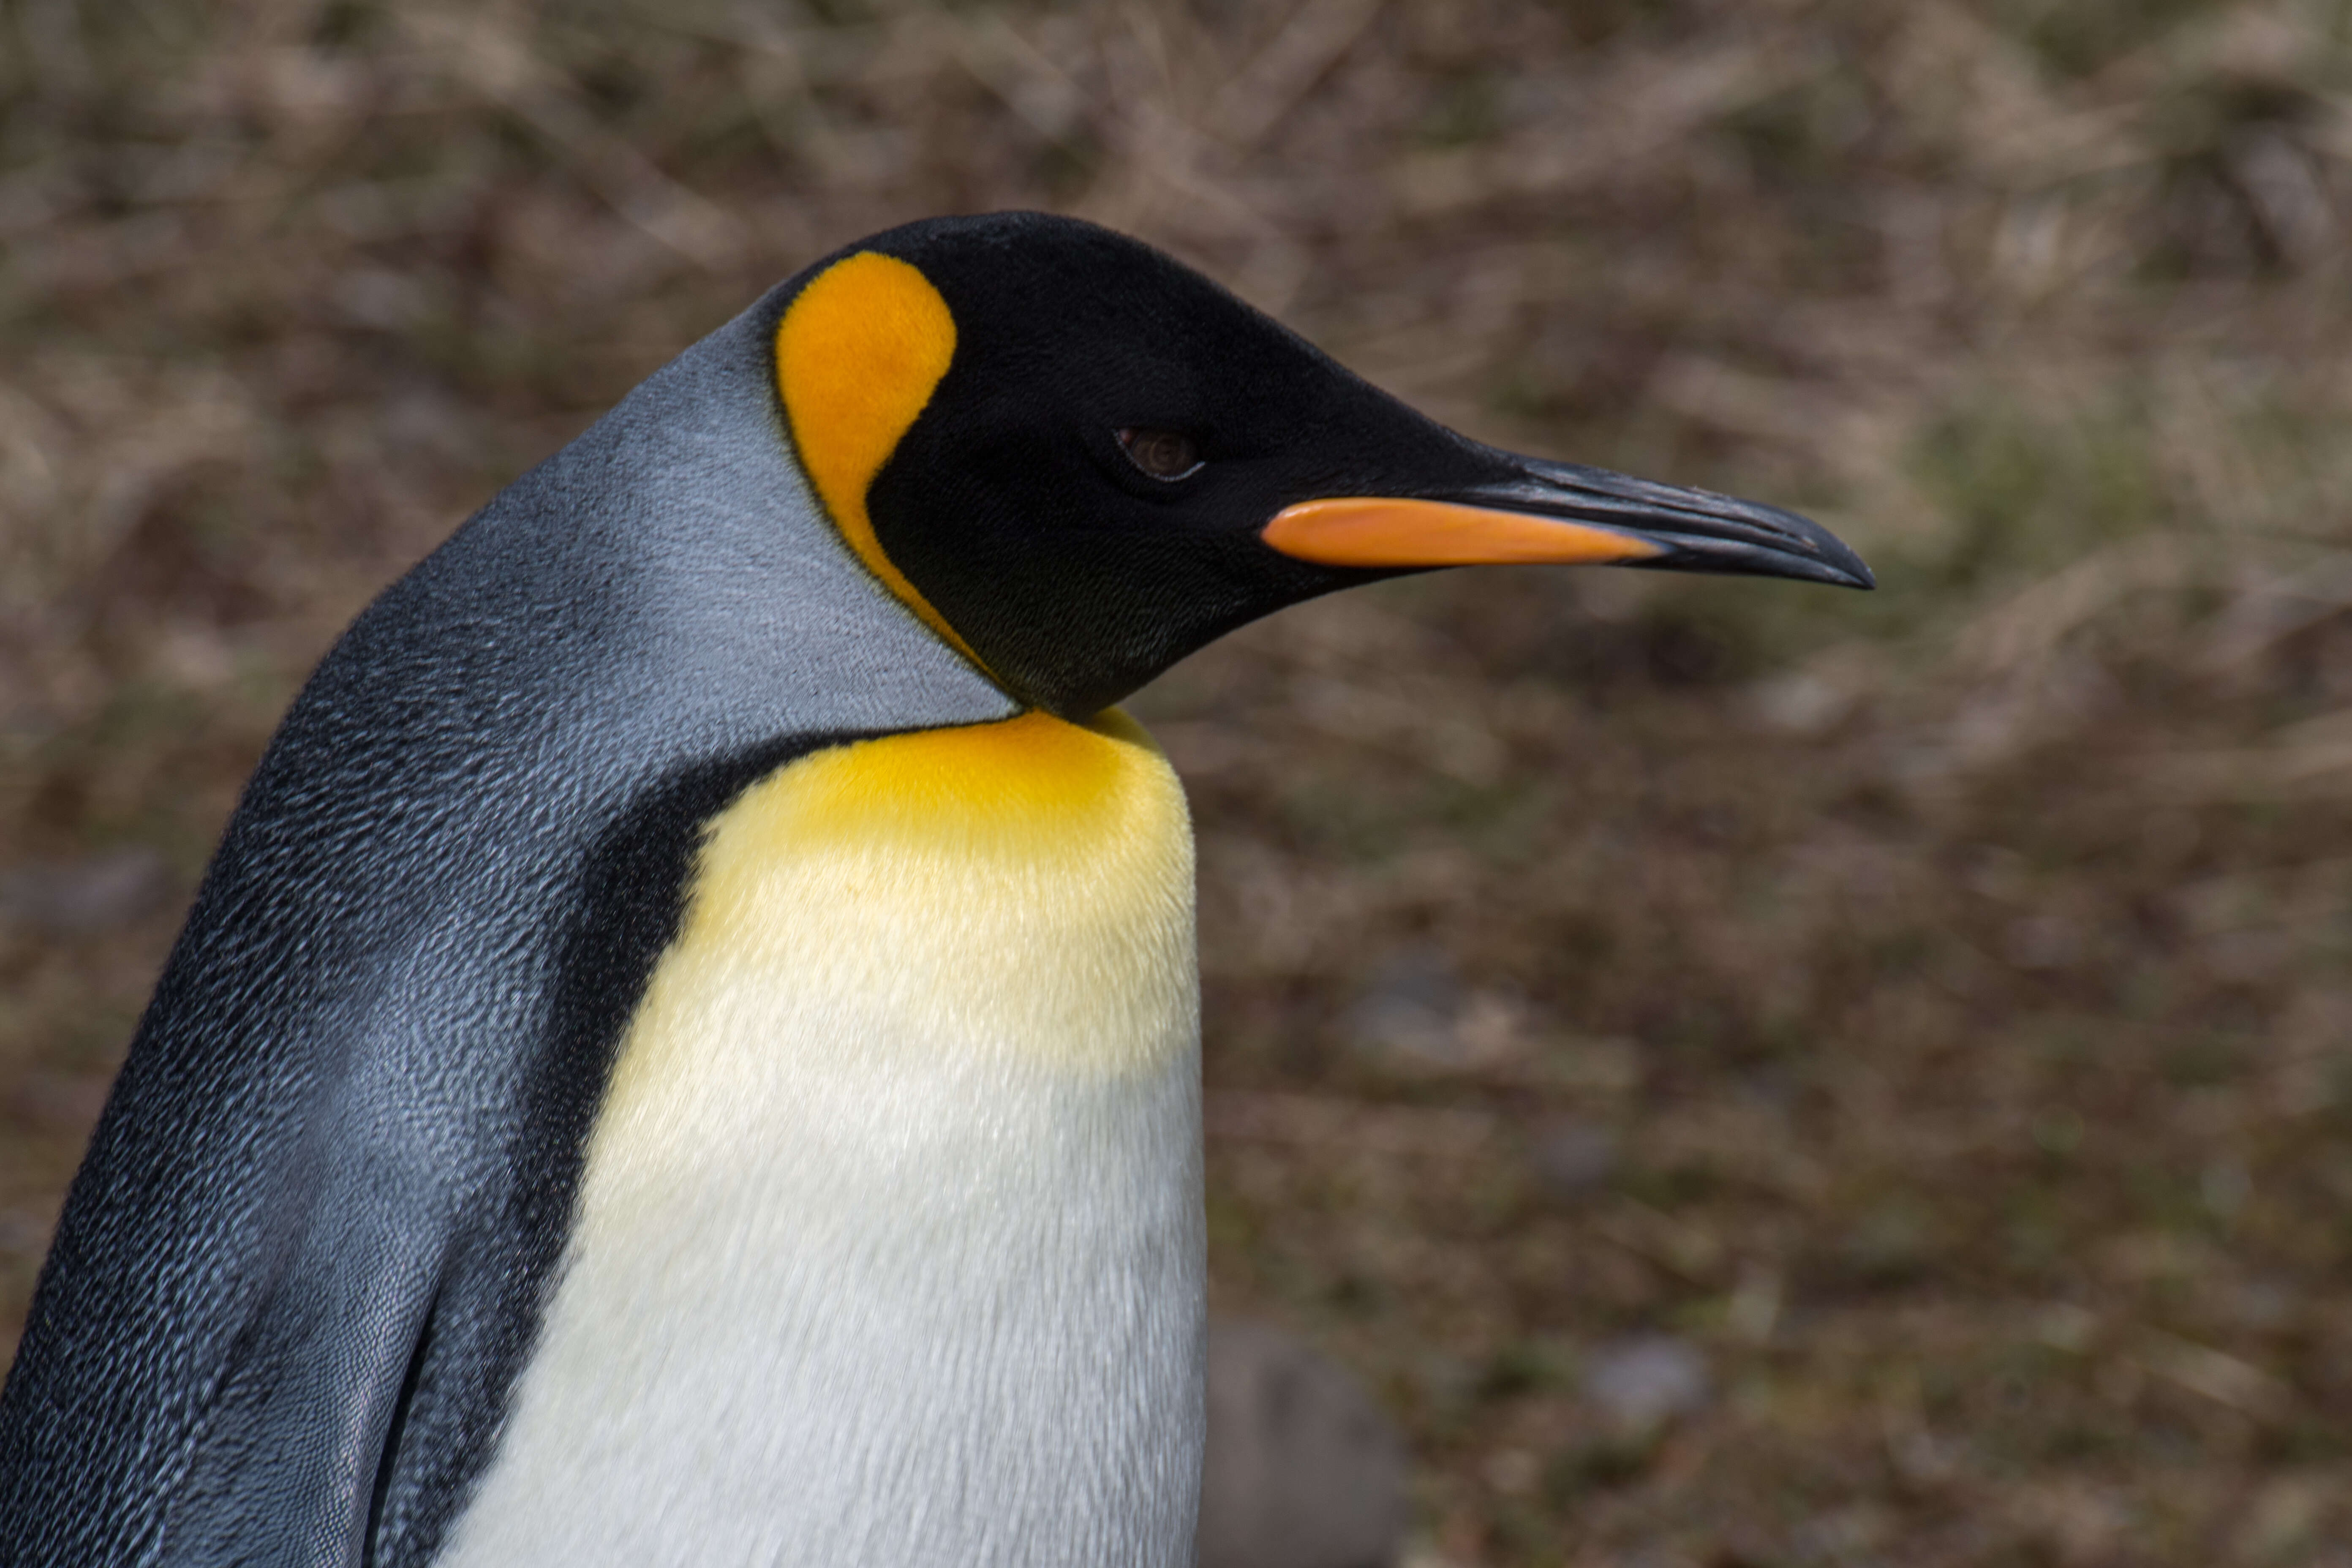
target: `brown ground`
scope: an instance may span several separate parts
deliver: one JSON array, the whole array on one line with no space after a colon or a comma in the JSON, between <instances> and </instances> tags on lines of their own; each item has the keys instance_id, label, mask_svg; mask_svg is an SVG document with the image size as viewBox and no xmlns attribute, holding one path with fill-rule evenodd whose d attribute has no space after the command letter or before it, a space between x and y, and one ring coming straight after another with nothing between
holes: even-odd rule
<instances>
[{"instance_id":1,"label":"brown ground","mask_svg":"<svg viewBox=\"0 0 2352 1568\"><path fill-rule=\"evenodd\" d=\"M0 32L0 1322L20 1314L64 1183L197 871L278 710L341 621L502 482L772 280L851 237L921 213L1028 204L1093 216L1174 247L1429 410L1496 441L1810 507L1879 566L1879 595L1574 573L1428 579L1289 613L1194 660L1139 701L1191 780L1202 836L1216 1298L1304 1331L1364 1373L1412 1436L1425 1564L2352 1564L2352 526L2342 500L2352 462L2352 54L2342 5L2149 0L1598 0L1549 8L1477 0L1011 5L408 3L16 2ZM1648 1430L1612 1422L1591 1382L1636 1333L1665 1334L1707 1366L1706 1394Z\"/></svg>"}]
</instances>

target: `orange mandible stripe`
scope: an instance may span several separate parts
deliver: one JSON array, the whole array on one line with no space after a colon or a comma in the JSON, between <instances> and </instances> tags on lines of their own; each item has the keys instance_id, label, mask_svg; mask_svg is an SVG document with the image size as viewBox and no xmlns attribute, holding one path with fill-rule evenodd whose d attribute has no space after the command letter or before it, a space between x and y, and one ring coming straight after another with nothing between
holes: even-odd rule
<instances>
[{"instance_id":1,"label":"orange mandible stripe","mask_svg":"<svg viewBox=\"0 0 2352 1568\"><path fill-rule=\"evenodd\" d=\"M1422 567L1519 563L1591 563L1648 559L1664 552L1659 546L1627 533L1545 516L1432 500L1369 497L1313 500L1283 509L1263 530L1260 537L1273 549L1295 558L1326 564L1375 568Z\"/></svg>"},{"instance_id":2,"label":"orange mandible stripe","mask_svg":"<svg viewBox=\"0 0 2352 1568\"><path fill-rule=\"evenodd\" d=\"M925 407L951 363L958 337L952 314L934 286L910 263L876 252L860 252L835 263L805 286L783 315L776 332L777 375L786 416L800 461L839 532L863 563L934 631L984 671L984 663L887 555L879 543L866 508L871 482Z\"/></svg>"}]
</instances>

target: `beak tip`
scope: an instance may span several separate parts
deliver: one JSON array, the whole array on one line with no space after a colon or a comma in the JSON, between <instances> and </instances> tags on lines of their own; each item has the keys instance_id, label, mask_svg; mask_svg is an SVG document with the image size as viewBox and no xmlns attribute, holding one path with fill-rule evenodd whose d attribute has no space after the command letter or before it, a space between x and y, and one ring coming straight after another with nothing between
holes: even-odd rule
<instances>
[{"instance_id":1,"label":"beak tip","mask_svg":"<svg viewBox=\"0 0 2352 1568\"><path fill-rule=\"evenodd\" d=\"M1673 571L1780 578L1858 591L1874 591L1877 585L1874 572L1855 553L1824 531L1808 527L1803 546L1684 537L1673 540L1675 547L1654 562L1627 563Z\"/></svg>"},{"instance_id":2,"label":"beak tip","mask_svg":"<svg viewBox=\"0 0 2352 1568\"><path fill-rule=\"evenodd\" d=\"M1874 572L1853 549L1823 526L1798 514L1759 505L1752 509L1756 514L1772 520L1782 538L1777 548L1768 547L1772 563L1762 569L1809 579L1859 591L1874 591L1877 585Z\"/></svg>"},{"instance_id":3,"label":"beak tip","mask_svg":"<svg viewBox=\"0 0 2352 1568\"><path fill-rule=\"evenodd\" d=\"M1874 572L1859 557L1849 549L1844 549L1840 557L1830 563L1836 574L1836 585L1866 592L1874 591L1877 586Z\"/></svg>"}]
</instances>

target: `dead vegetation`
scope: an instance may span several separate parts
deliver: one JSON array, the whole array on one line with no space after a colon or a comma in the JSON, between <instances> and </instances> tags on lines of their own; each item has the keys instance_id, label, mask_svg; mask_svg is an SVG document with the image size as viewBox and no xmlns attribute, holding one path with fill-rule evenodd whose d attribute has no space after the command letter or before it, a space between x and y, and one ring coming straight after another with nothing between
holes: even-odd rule
<instances>
[{"instance_id":1,"label":"dead vegetation","mask_svg":"<svg viewBox=\"0 0 2352 1568\"><path fill-rule=\"evenodd\" d=\"M505 480L772 280L851 237L924 212L1036 205L1101 218L1175 248L1437 415L1504 443L1808 506L1880 567L1876 596L1595 574L1429 579L1290 613L1201 657L1140 701L1190 778L1202 834L1216 1293L1308 1332L1370 1378L1415 1443L1427 1563L2352 1563L2352 563L2351 16L2334 2L1612 0L1551 8L1481 0L1042 5L240 3L15 1L0 34L0 1316L19 1312L79 1145L209 845L293 683L362 600ZM1642 1365L1684 1369L1663 1394L1618 1397Z\"/></svg>"}]
</instances>

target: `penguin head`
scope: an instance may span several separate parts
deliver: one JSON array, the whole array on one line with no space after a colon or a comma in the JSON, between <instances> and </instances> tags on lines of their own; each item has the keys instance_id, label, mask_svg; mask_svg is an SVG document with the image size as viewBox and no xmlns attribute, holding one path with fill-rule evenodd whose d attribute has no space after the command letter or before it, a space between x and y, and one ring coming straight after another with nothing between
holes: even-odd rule
<instances>
[{"instance_id":1,"label":"penguin head","mask_svg":"<svg viewBox=\"0 0 2352 1568\"><path fill-rule=\"evenodd\" d=\"M925 221L882 234L818 264L778 295L774 364L787 429L802 467L844 540L899 600L1019 700L1069 719L1090 717L1223 633L1274 610L1346 586L1415 571L1481 563L1563 562L1786 576L1866 588L1873 580L1857 556L1815 523L1771 507L1494 449L1457 435L1364 382L1281 325L1158 250L1099 226L1034 213Z\"/></svg>"}]
</instances>

